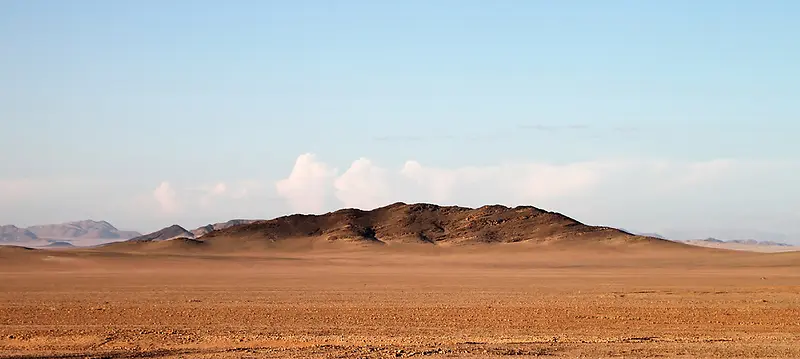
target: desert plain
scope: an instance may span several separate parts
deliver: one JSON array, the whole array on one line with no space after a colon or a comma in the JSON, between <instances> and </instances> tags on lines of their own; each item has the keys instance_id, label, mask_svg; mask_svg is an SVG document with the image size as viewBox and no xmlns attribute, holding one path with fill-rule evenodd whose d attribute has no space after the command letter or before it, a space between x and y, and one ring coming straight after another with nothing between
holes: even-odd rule
<instances>
[{"instance_id":1,"label":"desert plain","mask_svg":"<svg viewBox=\"0 0 800 359\"><path fill-rule=\"evenodd\" d=\"M417 245L322 245L233 252L216 252L171 246L149 251L136 247L57 250L35 250L0 246L0 358L472 358L521 357L800 358L800 253L755 253L673 245L539 245L513 243L444 247Z\"/></svg>"}]
</instances>

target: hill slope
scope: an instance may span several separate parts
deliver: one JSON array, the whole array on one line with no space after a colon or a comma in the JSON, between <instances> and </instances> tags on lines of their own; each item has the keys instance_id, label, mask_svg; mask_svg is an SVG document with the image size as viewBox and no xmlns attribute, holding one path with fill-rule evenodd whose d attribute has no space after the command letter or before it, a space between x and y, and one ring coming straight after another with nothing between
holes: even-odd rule
<instances>
[{"instance_id":1,"label":"hill slope","mask_svg":"<svg viewBox=\"0 0 800 359\"><path fill-rule=\"evenodd\" d=\"M178 238L194 238L193 234L182 227L176 224L171 226L167 227L155 232L133 238L128 241L155 241L168 240Z\"/></svg>"},{"instance_id":2,"label":"hill slope","mask_svg":"<svg viewBox=\"0 0 800 359\"><path fill-rule=\"evenodd\" d=\"M225 222L217 223L213 224L209 224L205 226L200 227L191 231L193 235L197 238L201 237L216 230L220 230L243 224L248 224L256 222L256 220L235 219Z\"/></svg>"},{"instance_id":3,"label":"hill slope","mask_svg":"<svg viewBox=\"0 0 800 359\"><path fill-rule=\"evenodd\" d=\"M324 240L328 242L353 242L377 244L393 244L410 243L440 245L491 243L592 243L597 242L612 243L659 243L664 245L685 246L681 244L659 239L633 235L613 228L586 225L564 215L528 206L510 208L498 205L481 207L476 209L453 206L441 206L430 204L412 204L397 203L370 211L345 209L321 215L292 215L269 220L239 225L209 233L202 238L212 245L230 247L245 247L263 243L279 244L301 239Z\"/></svg>"}]
</instances>

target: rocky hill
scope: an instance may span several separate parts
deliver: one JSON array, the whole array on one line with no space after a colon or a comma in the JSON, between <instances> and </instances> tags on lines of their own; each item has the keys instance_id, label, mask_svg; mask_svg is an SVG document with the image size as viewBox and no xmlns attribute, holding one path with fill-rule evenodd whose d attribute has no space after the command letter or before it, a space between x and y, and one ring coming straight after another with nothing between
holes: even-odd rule
<instances>
[{"instance_id":1,"label":"rocky hill","mask_svg":"<svg viewBox=\"0 0 800 359\"><path fill-rule=\"evenodd\" d=\"M194 234L188 231L179 225L175 224L155 232L133 238L129 241L160 241L173 239L178 238L194 238Z\"/></svg>"},{"instance_id":2,"label":"rocky hill","mask_svg":"<svg viewBox=\"0 0 800 359\"><path fill-rule=\"evenodd\" d=\"M224 242L230 244L256 241L261 242L278 242L304 238L323 239L327 241L339 241L383 244L412 243L442 245L487 243L605 241L655 242L672 243L664 240L633 235L617 229L586 225L564 215L529 206L523 206L511 208L499 205L485 206L476 209L453 206L441 206L423 203L417 204L397 203L370 211L354 209L345 209L321 215L292 215L269 220L238 225L206 234L202 239L213 244Z\"/></svg>"},{"instance_id":3,"label":"rocky hill","mask_svg":"<svg viewBox=\"0 0 800 359\"><path fill-rule=\"evenodd\" d=\"M195 238L199 238L203 236L216 230L220 230L228 228L234 226L246 224L250 224L256 222L256 220L234 219L226 222L222 222L213 224L209 224L205 226L200 227L191 231Z\"/></svg>"}]
</instances>

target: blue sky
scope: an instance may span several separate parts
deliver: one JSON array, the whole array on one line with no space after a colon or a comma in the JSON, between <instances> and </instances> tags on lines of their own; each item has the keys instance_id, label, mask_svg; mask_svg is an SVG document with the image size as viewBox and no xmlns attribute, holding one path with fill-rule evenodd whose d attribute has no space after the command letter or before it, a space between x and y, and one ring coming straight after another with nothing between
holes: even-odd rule
<instances>
[{"instance_id":1,"label":"blue sky","mask_svg":"<svg viewBox=\"0 0 800 359\"><path fill-rule=\"evenodd\" d=\"M384 1L162 1L10 1L0 2L0 153L0 222L24 225L91 218L106 219L120 227L148 231L175 222L190 226L237 217L266 218L296 211L321 212L345 206L374 207L387 200L430 201L446 204L525 203L560 211L588 222L648 231L741 229L742 233L757 230L800 235L800 146L795 138L800 130L800 23L800 3L793 1Z\"/></svg>"}]
</instances>

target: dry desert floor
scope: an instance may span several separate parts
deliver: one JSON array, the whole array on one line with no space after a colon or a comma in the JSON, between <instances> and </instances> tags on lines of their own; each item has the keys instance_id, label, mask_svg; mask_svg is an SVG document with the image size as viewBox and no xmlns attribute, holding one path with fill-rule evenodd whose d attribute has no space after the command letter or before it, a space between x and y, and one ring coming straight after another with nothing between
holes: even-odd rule
<instances>
[{"instance_id":1,"label":"dry desert floor","mask_svg":"<svg viewBox=\"0 0 800 359\"><path fill-rule=\"evenodd\" d=\"M800 255L796 253L761 254L707 249L588 249L507 245L491 247L423 249L405 248L261 252L233 254L187 253L111 253L94 250L40 251L6 248L0 251L0 358L346 358L411 357L442 358L529 357L800 358Z\"/></svg>"}]
</instances>

